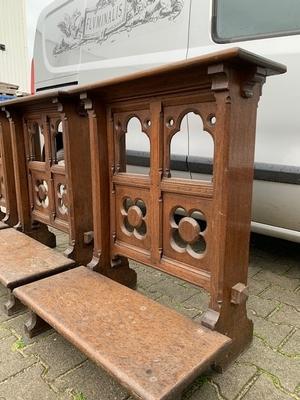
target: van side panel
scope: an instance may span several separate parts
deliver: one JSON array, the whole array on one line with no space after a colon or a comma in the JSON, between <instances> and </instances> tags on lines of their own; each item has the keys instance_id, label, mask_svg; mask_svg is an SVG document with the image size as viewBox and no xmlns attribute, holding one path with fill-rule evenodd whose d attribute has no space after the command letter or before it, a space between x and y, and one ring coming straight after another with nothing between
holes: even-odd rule
<instances>
[{"instance_id":1,"label":"van side panel","mask_svg":"<svg viewBox=\"0 0 300 400\"><path fill-rule=\"evenodd\" d=\"M36 81L36 86L37 90L58 86L78 81L78 75L80 59L80 46L73 45L75 40L82 36L83 22L83 16L86 0L56 0L43 10L38 21L35 40L34 53L34 57Z\"/></svg>"},{"instance_id":2,"label":"van side panel","mask_svg":"<svg viewBox=\"0 0 300 400\"><path fill-rule=\"evenodd\" d=\"M99 1L89 0L85 12L85 20L81 50L81 60L79 82L84 83L105 79L186 58L188 40L190 0L117 0L113 2L102 1L99 7Z\"/></svg>"},{"instance_id":3,"label":"van side panel","mask_svg":"<svg viewBox=\"0 0 300 400\"><path fill-rule=\"evenodd\" d=\"M255 161L259 163L267 163L271 165L273 170L280 172L283 166L300 167L300 114L298 110L300 101L299 97L300 89L299 73L300 57L300 35L278 36L267 38L222 44L215 43L212 38L212 20L214 1L210 0L192 0L188 58L234 46L241 47L265 57L270 58L287 65L288 74L272 78L272 85L266 84L263 89L264 94L259 104L258 113ZM266 182L261 180L255 181L254 188L252 220L262 224L275 226L295 231L295 236L299 241L300 221L300 209L299 194L299 182L292 185L276 182Z\"/></svg>"}]
</instances>

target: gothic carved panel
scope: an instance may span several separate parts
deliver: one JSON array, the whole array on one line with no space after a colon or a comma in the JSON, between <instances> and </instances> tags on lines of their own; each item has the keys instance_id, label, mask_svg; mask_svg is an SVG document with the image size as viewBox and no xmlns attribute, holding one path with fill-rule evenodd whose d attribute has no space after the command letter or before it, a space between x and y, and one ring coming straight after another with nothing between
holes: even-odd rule
<instances>
[{"instance_id":1,"label":"gothic carved panel","mask_svg":"<svg viewBox=\"0 0 300 400\"><path fill-rule=\"evenodd\" d=\"M216 123L216 111L214 102L195 102L195 95L184 99L165 99L160 108L155 109L151 104L136 104L133 110L127 105L116 106L111 125L110 148L112 204L112 214L111 218L113 239L115 244L115 252L121 255L137 257L141 261L151 259L153 265L159 268L169 268L162 266L169 262L177 268L193 268L197 271L209 271L209 239L211 227L211 208L213 193L213 186L211 182L195 180L188 181L170 177L170 146L172 139L180 130L182 121L188 113L195 113L203 123L203 129L198 135L205 134L213 141ZM130 174L126 168L126 149L124 137L126 136L129 122L133 118L137 118L145 135L149 137L151 147L149 151L150 159L155 164L150 167L150 176L140 176L136 174ZM155 151L153 146L161 151L154 159L150 156ZM150 113L160 110L158 116Z\"/></svg>"},{"instance_id":2,"label":"gothic carved panel","mask_svg":"<svg viewBox=\"0 0 300 400\"><path fill-rule=\"evenodd\" d=\"M37 220L48 224L50 223L51 207L52 196L51 195L51 186L47 178L47 174L40 168L35 168L34 162L33 162L30 169L30 178L29 185L31 189L31 206L33 218Z\"/></svg>"},{"instance_id":3,"label":"gothic carved panel","mask_svg":"<svg viewBox=\"0 0 300 400\"><path fill-rule=\"evenodd\" d=\"M195 197L181 196L174 194L164 194L163 205L163 255L170 259L179 261L199 269L209 270L209 243L211 228L211 211L212 203L210 199L200 199Z\"/></svg>"},{"instance_id":4,"label":"gothic carved panel","mask_svg":"<svg viewBox=\"0 0 300 400\"><path fill-rule=\"evenodd\" d=\"M43 222L63 230L67 231L68 227L68 192L65 174L64 155L62 126L60 114L51 110L47 111L45 110L37 115L33 114L28 114L24 116L24 133L26 149L26 154L29 182L31 202L32 214L33 219Z\"/></svg>"},{"instance_id":5,"label":"gothic carved panel","mask_svg":"<svg viewBox=\"0 0 300 400\"><path fill-rule=\"evenodd\" d=\"M68 186L65 174L64 169L60 167L52 167L53 185L53 190L55 205L53 216L54 216L53 221L54 226L64 230L68 229L69 215L69 199Z\"/></svg>"},{"instance_id":6,"label":"gothic carved panel","mask_svg":"<svg viewBox=\"0 0 300 400\"><path fill-rule=\"evenodd\" d=\"M125 243L129 245L149 251L151 243L151 212L149 190L120 186L116 186L116 241Z\"/></svg>"}]
</instances>

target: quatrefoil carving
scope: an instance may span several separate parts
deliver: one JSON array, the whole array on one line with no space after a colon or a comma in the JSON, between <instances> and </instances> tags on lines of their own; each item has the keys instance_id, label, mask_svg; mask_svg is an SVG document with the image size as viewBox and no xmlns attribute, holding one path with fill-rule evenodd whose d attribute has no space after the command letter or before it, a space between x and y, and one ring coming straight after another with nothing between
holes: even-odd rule
<instances>
[{"instance_id":1,"label":"quatrefoil carving","mask_svg":"<svg viewBox=\"0 0 300 400\"><path fill-rule=\"evenodd\" d=\"M145 219L147 211L144 201L140 199L136 199L132 200L129 196L123 199L123 206L121 210L123 218L123 230L128 236L134 235L138 239L143 239L146 235L147 231L147 227Z\"/></svg>"},{"instance_id":2,"label":"quatrefoil carving","mask_svg":"<svg viewBox=\"0 0 300 400\"><path fill-rule=\"evenodd\" d=\"M46 181L44 180L37 180L35 184L34 188L36 195L36 202L38 206L42 206L44 208L48 208L49 204L48 189L48 185Z\"/></svg>"},{"instance_id":3,"label":"quatrefoil carving","mask_svg":"<svg viewBox=\"0 0 300 400\"><path fill-rule=\"evenodd\" d=\"M206 248L205 232L206 230L207 224L205 216L200 210L195 209L187 211L182 207L176 207L171 213L170 223L171 227L171 245L174 250L180 253L184 253L186 252L194 258L198 258L205 252Z\"/></svg>"},{"instance_id":4,"label":"quatrefoil carving","mask_svg":"<svg viewBox=\"0 0 300 400\"><path fill-rule=\"evenodd\" d=\"M66 184L59 183L57 187L58 206L59 212L63 215L67 215L68 213L68 197L67 188Z\"/></svg>"}]
</instances>

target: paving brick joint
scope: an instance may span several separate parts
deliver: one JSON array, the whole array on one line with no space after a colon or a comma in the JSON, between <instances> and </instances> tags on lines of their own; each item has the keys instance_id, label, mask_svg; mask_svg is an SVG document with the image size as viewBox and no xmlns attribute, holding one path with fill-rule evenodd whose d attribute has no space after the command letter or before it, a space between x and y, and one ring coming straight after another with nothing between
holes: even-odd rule
<instances>
[{"instance_id":1,"label":"paving brick joint","mask_svg":"<svg viewBox=\"0 0 300 400\"><path fill-rule=\"evenodd\" d=\"M284 400L293 399L300 400L300 268L299 245L257 235L252 235L249 274L250 297L248 304L248 312L255 325L254 339L250 348L222 375L209 371L197 379L184 393L183 400ZM23 324L28 315L26 310L10 318L0 311L0 400L133 400L131 396L101 369L94 364L53 330L47 332L31 340L25 337L23 331ZM160 272L131 262L138 275L138 290L147 296L195 320L200 320L208 304L209 295L203 290ZM56 232L58 241L58 251L63 251L67 244L66 235ZM6 293L4 288L0 286L0 299L3 304Z\"/></svg>"}]
</instances>

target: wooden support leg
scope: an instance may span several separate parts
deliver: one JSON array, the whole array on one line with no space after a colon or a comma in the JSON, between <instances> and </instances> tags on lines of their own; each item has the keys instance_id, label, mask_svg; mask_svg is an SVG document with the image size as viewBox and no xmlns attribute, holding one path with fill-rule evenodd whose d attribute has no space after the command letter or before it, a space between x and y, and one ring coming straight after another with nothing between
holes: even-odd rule
<instances>
[{"instance_id":1,"label":"wooden support leg","mask_svg":"<svg viewBox=\"0 0 300 400\"><path fill-rule=\"evenodd\" d=\"M109 168L107 145L107 138L105 134L107 128L106 109L103 105L97 105L93 109L93 102L83 94L81 98L88 113L90 140L91 166L92 176L91 185L91 189L94 194L92 199L93 215L93 257L87 266L92 270L106 276L119 283L131 288L135 289L137 284L137 273L129 267L128 258L117 256L113 257L111 253L111 240L112 236L110 231L110 213L109 180L110 166ZM92 235L86 235L87 238ZM99 192L100 196L96 195Z\"/></svg>"},{"instance_id":2,"label":"wooden support leg","mask_svg":"<svg viewBox=\"0 0 300 400\"><path fill-rule=\"evenodd\" d=\"M48 324L36 314L35 313L31 311L29 319L25 322L24 327L25 333L29 336L27 337L32 338L52 328L49 324Z\"/></svg>"},{"instance_id":3,"label":"wooden support leg","mask_svg":"<svg viewBox=\"0 0 300 400\"><path fill-rule=\"evenodd\" d=\"M136 289L137 283L137 275L136 271L130 268L129 265L128 259L125 257L117 257L113 259L111 264L112 266L108 272L108 277L124 285L133 289Z\"/></svg>"},{"instance_id":4,"label":"wooden support leg","mask_svg":"<svg viewBox=\"0 0 300 400\"><path fill-rule=\"evenodd\" d=\"M73 240L72 239L64 253L65 256L70 259L75 260L77 265L85 265L90 261L91 257L92 249L92 245L90 244L88 245L83 242L83 240L80 242Z\"/></svg>"},{"instance_id":5,"label":"wooden support leg","mask_svg":"<svg viewBox=\"0 0 300 400\"><path fill-rule=\"evenodd\" d=\"M4 309L5 313L9 316L13 315L25 309L25 307L13 294L11 290L9 290L8 299L6 303L4 305Z\"/></svg>"},{"instance_id":6,"label":"wooden support leg","mask_svg":"<svg viewBox=\"0 0 300 400\"><path fill-rule=\"evenodd\" d=\"M137 283L137 274L134 270L129 267L128 259L125 257L116 257L111 261L111 265L107 269L101 264L100 257L94 256L92 260L88 265L88 269L89 268L94 271L102 274L117 282L126 286L132 289L136 289Z\"/></svg>"},{"instance_id":7,"label":"wooden support leg","mask_svg":"<svg viewBox=\"0 0 300 400\"><path fill-rule=\"evenodd\" d=\"M219 332L231 338L233 342L226 348L226 352L220 355L218 359L214 362L213 368L218 372L224 372L242 352L250 346L253 336L253 322L247 317L246 302L246 298L242 304L231 304L224 308L219 312L209 309L204 315L202 319L202 325Z\"/></svg>"},{"instance_id":8,"label":"wooden support leg","mask_svg":"<svg viewBox=\"0 0 300 400\"><path fill-rule=\"evenodd\" d=\"M49 230L47 226L43 224L38 224L33 226L32 230L28 231L24 231L25 234L45 245L51 248L55 248L56 246L56 235L49 231ZM19 229L18 225L16 228Z\"/></svg>"}]
</instances>

